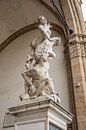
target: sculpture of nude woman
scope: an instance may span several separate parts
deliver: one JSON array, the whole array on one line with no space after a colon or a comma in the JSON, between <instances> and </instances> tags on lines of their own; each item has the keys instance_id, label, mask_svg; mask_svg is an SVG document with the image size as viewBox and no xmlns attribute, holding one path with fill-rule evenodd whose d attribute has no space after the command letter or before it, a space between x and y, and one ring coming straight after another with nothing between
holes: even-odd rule
<instances>
[{"instance_id":1,"label":"sculpture of nude woman","mask_svg":"<svg viewBox=\"0 0 86 130\"><path fill-rule=\"evenodd\" d=\"M52 58L56 57L56 55L53 51L52 48L54 45L58 45L58 44L60 40L60 38L56 37L51 37L51 30L50 29L51 27L49 23L47 23L47 20L43 17L45 16L39 16L38 19L38 24L39 22L38 28L39 28L42 35L42 42L39 44L38 45L36 49L35 54L36 58L40 59L41 57L45 59L43 60L49 60L47 59Z\"/></svg>"}]
</instances>

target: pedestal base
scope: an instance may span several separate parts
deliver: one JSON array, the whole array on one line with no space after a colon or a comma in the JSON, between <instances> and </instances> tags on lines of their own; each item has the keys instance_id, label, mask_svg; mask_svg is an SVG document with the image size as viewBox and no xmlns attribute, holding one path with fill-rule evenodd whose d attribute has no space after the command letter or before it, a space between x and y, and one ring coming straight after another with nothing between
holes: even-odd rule
<instances>
[{"instance_id":1,"label":"pedestal base","mask_svg":"<svg viewBox=\"0 0 86 130\"><path fill-rule=\"evenodd\" d=\"M15 117L15 130L53 130L54 127L56 127L56 130L67 130L67 124L71 123L73 118L73 115L67 111L60 105L57 103L56 103L52 100L46 97L38 97L40 98L30 100L26 102L21 102L23 103L19 106L9 108L9 114L10 114Z\"/></svg>"}]
</instances>

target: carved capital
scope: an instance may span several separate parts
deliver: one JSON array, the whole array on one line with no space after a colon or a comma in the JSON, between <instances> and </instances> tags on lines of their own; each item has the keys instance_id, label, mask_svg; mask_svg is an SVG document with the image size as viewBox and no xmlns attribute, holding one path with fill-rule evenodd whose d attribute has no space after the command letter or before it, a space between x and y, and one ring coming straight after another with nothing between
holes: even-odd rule
<instances>
[{"instance_id":1,"label":"carved capital","mask_svg":"<svg viewBox=\"0 0 86 130\"><path fill-rule=\"evenodd\" d=\"M80 42L73 41L69 43L69 49L70 57L71 59L76 57L80 57L81 55L81 51Z\"/></svg>"},{"instance_id":2,"label":"carved capital","mask_svg":"<svg viewBox=\"0 0 86 130\"><path fill-rule=\"evenodd\" d=\"M69 50L70 58L81 57L86 57L86 41L84 40L78 41L80 40L73 40L68 42Z\"/></svg>"},{"instance_id":3,"label":"carved capital","mask_svg":"<svg viewBox=\"0 0 86 130\"><path fill-rule=\"evenodd\" d=\"M81 51L82 57L86 57L86 48L85 45L86 47L85 43L81 43Z\"/></svg>"},{"instance_id":4,"label":"carved capital","mask_svg":"<svg viewBox=\"0 0 86 130\"><path fill-rule=\"evenodd\" d=\"M86 41L84 41L83 46L84 44L84 48L85 58L86 56Z\"/></svg>"}]
</instances>

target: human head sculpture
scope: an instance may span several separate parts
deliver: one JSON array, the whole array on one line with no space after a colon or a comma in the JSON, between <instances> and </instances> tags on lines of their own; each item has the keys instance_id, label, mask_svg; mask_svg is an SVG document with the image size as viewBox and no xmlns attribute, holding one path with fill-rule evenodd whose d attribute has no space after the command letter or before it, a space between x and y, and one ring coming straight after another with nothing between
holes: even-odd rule
<instances>
[{"instance_id":1,"label":"human head sculpture","mask_svg":"<svg viewBox=\"0 0 86 130\"><path fill-rule=\"evenodd\" d=\"M39 16L37 19L39 24L43 24L41 25L47 24L47 21L45 17L43 16Z\"/></svg>"}]
</instances>

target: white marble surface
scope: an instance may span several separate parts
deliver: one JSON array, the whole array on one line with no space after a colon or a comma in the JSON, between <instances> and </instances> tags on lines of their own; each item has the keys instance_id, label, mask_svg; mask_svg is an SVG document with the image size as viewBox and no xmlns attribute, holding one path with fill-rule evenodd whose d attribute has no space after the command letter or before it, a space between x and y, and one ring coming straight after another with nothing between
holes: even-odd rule
<instances>
[{"instance_id":1,"label":"white marble surface","mask_svg":"<svg viewBox=\"0 0 86 130\"><path fill-rule=\"evenodd\" d=\"M41 127L45 130L45 126L46 126L48 130L49 126L49 122L50 122L62 129L67 130L67 123L71 123L73 118L73 115L69 112L64 109L61 105L55 102L49 98L45 96L46 97L38 97L40 98L30 100L29 104L28 101L23 102L21 105L16 106L9 108L9 114L13 115L14 117L15 115L15 126L16 130L21 130L19 129L23 130L25 128L26 130L29 129L29 124L31 129L32 130L32 128L34 129L33 125L32 124L32 123L36 125L36 127L40 129L41 124L43 126ZM44 121L44 125L43 123ZM47 122L47 126L46 124Z\"/></svg>"},{"instance_id":2,"label":"white marble surface","mask_svg":"<svg viewBox=\"0 0 86 130\"><path fill-rule=\"evenodd\" d=\"M39 120L39 122L27 123L16 124L15 129L16 130L45 130L45 126L44 122L40 122Z\"/></svg>"}]
</instances>

